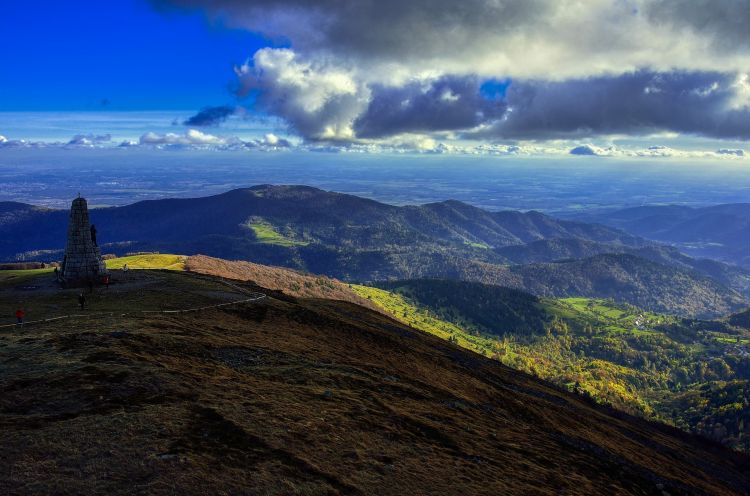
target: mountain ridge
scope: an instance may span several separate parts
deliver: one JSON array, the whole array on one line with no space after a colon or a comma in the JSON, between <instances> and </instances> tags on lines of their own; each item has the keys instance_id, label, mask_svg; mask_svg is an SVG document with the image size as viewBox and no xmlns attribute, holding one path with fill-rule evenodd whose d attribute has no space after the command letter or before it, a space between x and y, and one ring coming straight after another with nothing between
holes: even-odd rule
<instances>
[{"instance_id":1,"label":"mountain ridge","mask_svg":"<svg viewBox=\"0 0 750 496\"><path fill-rule=\"evenodd\" d=\"M597 222L625 230L635 235L665 243L673 244L690 254L718 259L750 267L750 203L732 203L703 207L692 207L677 205L635 207L592 215L576 216L579 220Z\"/></svg>"},{"instance_id":2,"label":"mountain ridge","mask_svg":"<svg viewBox=\"0 0 750 496\"><path fill-rule=\"evenodd\" d=\"M454 200L402 207L384 204L370 199L303 186L261 185L195 199L146 200L129 206L91 209L90 214L103 249L117 254L142 251L176 252L188 255L200 254L290 268L322 274L346 281L368 281L433 277L465 279L524 289L538 295L570 295L611 297L649 308L709 317L739 309L742 298L735 290L748 291L750 276L730 267L706 268L672 254L654 264L655 258L623 258L625 253L636 254L647 249L651 242L605 226L557 219L538 212L487 211ZM49 259L64 241L68 212L8 205L0 223L0 258L13 258L26 251L30 258ZM521 268L508 265L510 252L541 243L561 243L566 238L588 247L593 256L605 256L600 252L623 252L606 271L599 258L580 258L594 263L534 264ZM649 271L660 274L661 279L649 275Z\"/></svg>"},{"instance_id":3,"label":"mountain ridge","mask_svg":"<svg viewBox=\"0 0 750 496\"><path fill-rule=\"evenodd\" d=\"M146 200L126 206L91 209L91 216L101 224L100 238L111 242L169 240L177 233L165 229L178 222L194 236L209 234L248 234L240 227L251 216L268 217L284 216L285 222L292 223L303 221L322 226L319 235L324 241L332 234L333 220L343 224L335 231L339 242L343 234L374 234L366 228L371 223L382 232L390 222L399 221L410 231L406 239L423 239L427 230L433 230L439 235L453 235L453 242L461 241L496 242L492 246L504 246L552 235L584 234L603 242L620 242L630 245L642 244L642 240L622 232L603 227L572 221L558 220L536 212L490 212L453 200L416 206L399 207L352 195L325 191L306 186L255 186L206 197L182 199ZM470 224L459 229L449 222L440 223L439 214L455 216L460 210L470 212L474 218L463 217ZM45 242L40 247L38 241L30 249L59 249L58 229L45 238ZM66 211L45 209L36 212L43 222L45 216L54 216L58 221L66 215ZM0 203L0 207L12 212L9 205L25 212L37 207L24 204ZM7 257L26 250L22 249L9 250L6 243L0 255ZM19 227L9 215L1 224L0 228ZM345 230L356 222L359 227L354 233ZM511 230L499 224L497 220L505 220ZM475 237L471 240L462 239L464 234ZM193 222L187 225L185 217L190 217ZM210 211L211 222L204 220ZM199 212L205 215L195 218ZM23 239L15 241L22 244Z\"/></svg>"}]
</instances>

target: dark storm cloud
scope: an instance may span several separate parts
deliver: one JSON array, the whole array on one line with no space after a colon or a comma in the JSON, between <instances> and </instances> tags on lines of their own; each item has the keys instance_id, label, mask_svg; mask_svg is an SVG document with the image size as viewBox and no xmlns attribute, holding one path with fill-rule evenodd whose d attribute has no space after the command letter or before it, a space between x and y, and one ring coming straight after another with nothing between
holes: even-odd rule
<instances>
[{"instance_id":1,"label":"dark storm cloud","mask_svg":"<svg viewBox=\"0 0 750 496\"><path fill-rule=\"evenodd\" d=\"M375 138L408 132L426 132L472 128L484 122L501 117L507 108L503 102L484 98L480 92L481 83L477 77L464 77L447 76L427 83L413 83L398 87L375 86L371 88L371 99L366 111L354 122L354 130L359 138Z\"/></svg>"},{"instance_id":2,"label":"dark storm cloud","mask_svg":"<svg viewBox=\"0 0 750 496\"><path fill-rule=\"evenodd\" d=\"M296 49L332 49L357 55L395 57L426 56L442 56L448 51L460 50L460 43L474 43L477 37L489 32L516 32L543 21L557 6L555 0L500 0L496 1L476 0L356 0L352 1L330 0L153 0L157 6L176 6L190 8L202 8L232 24L241 26L274 38L291 40Z\"/></svg>"},{"instance_id":3,"label":"dark storm cloud","mask_svg":"<svg viewBox=\"0 0 750 496\"><path fill-rule=\"evenodd\" d=\"M543 0L167 0L152 0L156 5L199 9L229 25L261 33L307 57L332 56L336 61L380 72L389 64L417 72L438 68L445 74L476 74L491 77L559 79L610 74L648 68L655 70L747 70L750 59L749 41L750 7L748 0Z\"/></svg>"},{"instance_id":4,"label":"dark storm cloud","mask_svg":"<svg viewBox=\"0 0 750 496\"><path fill-rule=\"evenodd\" d=\"M750 139L750 112L746 105L738 105L737 75L708 72L689 72L657 73L642 71L613 77L604 77L558 82L515 82L507 89L506 102L510 110L503 119L476 133L471 137L494 137L527 139L572 138L606 134L644 134L667 131L723 138Z\"/></svg>"},{"instance_id":5,"label":"dark storm cloud","mask_svg":"<svg viewBox=\"0 0 750 496\"><path fill-rule=\"evenodd\" d=\"M745 50L750 44L750 2L746 0L660 0L646 3L645 10L650 19L655 25L662 24L672 25L682 28L686 27L702 35L709 37L713 43L723 50Z\"/></svg>"},{"instance_id":6,"label":"dark storm cloud","mask_svg":"<svg viewBox=\"0 0 750 496\"><path fill-rule=\"evenodd\" d=\"M203 109L183 122L184 125L188 126L201 127L216 126L222 123L230 116L235 113L236 109L230 106L217 106L215 107L207 107Z\"/></svg>"}]
</instances>

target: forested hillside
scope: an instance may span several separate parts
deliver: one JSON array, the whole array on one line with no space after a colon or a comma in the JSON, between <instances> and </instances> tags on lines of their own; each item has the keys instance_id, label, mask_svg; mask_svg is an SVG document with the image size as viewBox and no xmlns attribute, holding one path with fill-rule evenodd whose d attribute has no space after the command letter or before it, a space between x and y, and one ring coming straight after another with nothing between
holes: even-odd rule
<instances>
[{"instance_id":1,"label":"forested hillside","mask_svg":"<svg viewBox=\"0 0 750 496\"><path fill-rule=\"evenodd\" d=\"M405 322L496 359L512 367L532 373L574 391L631 412L672 423L680 428L701 434L736 448L750 450L750 406L747 393L750 388L750 330L721 321L690 320L645 311L633 306L615 304L611 301L581 298L541 299L512 290L486 285L450 281L418 280L389 283L382 289L355 287L360 293Z\"/></svg>"}]
</instances>

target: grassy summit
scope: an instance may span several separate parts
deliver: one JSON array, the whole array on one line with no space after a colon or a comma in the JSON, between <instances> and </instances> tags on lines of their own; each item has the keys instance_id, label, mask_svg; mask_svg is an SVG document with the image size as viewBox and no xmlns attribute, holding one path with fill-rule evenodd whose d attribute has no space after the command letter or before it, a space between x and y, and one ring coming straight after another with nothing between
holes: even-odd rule
<instances>
[{"instance_id":1,"label":"grassy summit","mask_svg":"<svg viewBox=\"0 0 750 496\"><path fill-rule=\"evenodd\" d=\"M129 269L156 269L179 270L184 270L187 257L182 255L164 254L144 254L140 255L136 255L120 257L114 259L106 260L107 269L121 269L127 264Z\"/></svg>"},{"instance_id":2,"label":"grassy summit","mask_svg":"<svg viewBox=\"0 0 750 496\"><path fill-rule=\"evenodd\" d=\"M750 484L750 460L744 456L670 428L602 408L541 381L353 303L317 298L296 298L268 290L264 301L180 314L127 314L134 309L172 309L234 301L259 287L247 282L225 283L222 279L185 272L134 270L125 282L116 271L109 290L97 289L87 312L122 311L123 315L70 319L0 331L0 493L5 494L305 494L560 494L683 494L742 494ZM48 274L28 278L21 290L12 283L0 284L0 302L22 295L30 307L49 314L69 311L75 292L47 288Z\"/></svg>"}]
</instances>

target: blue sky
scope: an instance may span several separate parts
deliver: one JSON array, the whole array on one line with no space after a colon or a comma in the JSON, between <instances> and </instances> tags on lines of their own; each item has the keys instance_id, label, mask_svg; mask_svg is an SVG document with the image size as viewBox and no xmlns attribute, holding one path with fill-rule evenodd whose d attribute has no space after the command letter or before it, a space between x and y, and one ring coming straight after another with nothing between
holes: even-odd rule
<instances>
[{"instance_id":1,"label":"blue sky","mask_svg":"<svg viewBox=\"0 0 750 496\"><path fill-rule=\"evenodd\" d=\"M0 14L0 46L4 47L1 61L0 111L145 110L196 109L211 105L221 105L236 100L230 86L237 84L232 67L242 63L259 48L268 44L260 37L245 30L224 28L220 23L209 22L201 12L158 11L145 0L70 1L31 0L22 2L4 2Z\"/></svg>"},{"instance_id":2,"label":"blue sky","mask_svg":"<svg viewBox=\"0 0 750 496\"><path fill-rule=\"evenodd\" d=\"M304 149L367 152L488 154L502 156L571 154L589 157L743 159L750 132L750 29L750 9L734 0L688 3L683 0L409 0L379 0L136 0L8 1L3 4L0 20L0 146L120 146Z\"/></svg>"}]
</instances>

